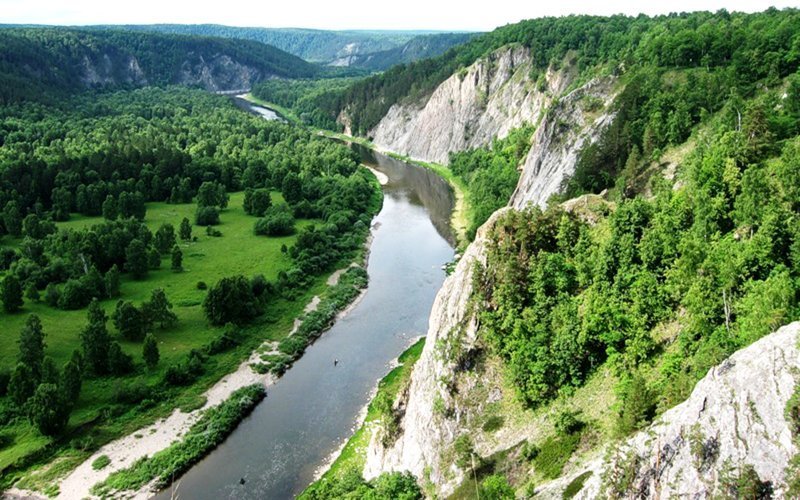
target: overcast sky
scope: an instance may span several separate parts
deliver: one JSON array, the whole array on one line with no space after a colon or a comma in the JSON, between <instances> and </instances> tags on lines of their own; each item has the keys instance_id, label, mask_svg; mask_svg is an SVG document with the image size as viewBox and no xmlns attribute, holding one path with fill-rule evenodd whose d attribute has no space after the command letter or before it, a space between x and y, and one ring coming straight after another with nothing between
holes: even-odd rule
<instances>
[{"instance_id":1,"label":"overcast sky","mask_svg":"<svg viewBox=\"0 0 800 500\"><path fill-rule=\"evenodd\" d=\"M418 29L486 31L502 25L529 18L577 13L609 15L617 13L636 14L643 12L649 14L699 10L760 11L772 6L779 7L800 6L800 0L676 0L653 2L645 0L480 0L395 0L391 1L365 0L226 0L222 1L150 0L0 0L0 23L23 23L77 25L98 24L211 23L239 26L286 27L303 27L325 29Z\"/></svg>"}]
</instances>

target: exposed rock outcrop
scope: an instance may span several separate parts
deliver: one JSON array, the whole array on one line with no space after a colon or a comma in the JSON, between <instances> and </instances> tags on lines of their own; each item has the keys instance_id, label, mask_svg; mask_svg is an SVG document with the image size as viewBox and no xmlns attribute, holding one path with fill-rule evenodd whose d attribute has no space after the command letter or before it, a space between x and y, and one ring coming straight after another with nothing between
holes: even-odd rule
<instances>
[{"instance_id":1,"label":"exposed rock outcrop","mask_svg":"<svg viewBox=\"0 0 800 500\"><path fill-rule=\"evenodd\" d=\"M525 122L536 123L542 113L549 105L553 97L561 94L574 79L574 69L567 63L562 70L547 71L544 85L540 89L531 78L532 55L528 49L516 45L500 49L447 79L424 102L395 104L387 114L369 134L379 147L424 160L446 163L450 152L459 151L489 144L494 137L502 137Z\"/></svg>"},{"instance_id":2,"label":"exposed rock outcrop","mask_svg":"<svg viewBox=\"0 0 800 500\"><path fill-rule=\"evenodd\" d=\"M473 288L472 273L475 263L485 263L487 236L492 226L503 210L499 210L478 232L475 239L458 263L454 272L446 279L435 300L430 317L428 334L423 352L413 371L407 401L397 401L396 405L405 407L401 433L390 448L383 448L381 432L374 433L367 451L367 459L364 473L366 478L372 478L385 471L408 470L418 477L425 477L436 485L444 495L461 482L462 474L457 468L448 474L440 466L440 452L451 444L459 432L459 421L445 417L436 406L449 404L450 397L445 383L451 379L456 367L458 353L469 351L476 341L477 325L469 316L469 304Z\"/></svg>"},{"instance_id":3,"label":"exposed rock outcrop","mask_svg":"<svg viewBox=\"0 0 800 500\"><path fill-rule=\"evenodd\" d=\"M185 85L202 85L206 90L219 91L238 89L250 89L253 84L268 75L262 75L258 69L241 63L232 59L228 54L217 54L210 58L205 58L200 55L188 58L181 67L178 83Z\"/></svg>"},{"instance_id":4,"label":"exposed rock outcrop","mask_svg":"<svg viewBox=\"0 0 800 500\"><path fill-rule=\"evenodd\" d=\"M547 91L539 92L530 80L530 53L521 47L509 47L498 51L467 69L465 74L453 76L440 85L421 109L399 104L393 107L375 130L374 139L378 145L417 157L446 162L449 152L486 144L494 137L501 137L524 122L539 123L530 151L523 165L520 181L511 201L512 208L520 209L531 203L542 206L560 187L564 179L573 173L582 147L597 140L614 118L609 106L615 95L615 77L596 79L562 96L574 77L568 70L547 72ZM460 417L469 418L472 412L461 407L452 393L454 384L475 382L458 380L457 367L476 346L477 323L470 305L474 264L485 262L487 235L505 208L494 214L480 229L453 273L445 282L437 297L431 314L427 340L421 357L415 366L407 401L395 402L400 407L406 407L400 433L390 446L385 447L380 433L375 434L368 449L365 476L369 478L386 471L408 470L426 482L430 482L441 496L449 494L463 481L464 475L449 454L464 425ZM511 434L489 446L499 450L517 444L520 437Z\"/></svg>"},{"instance_id":5,"label":"exposed rock outcrop","mask_svg":"<svg viewBox=\"0 0 800 500\"><path fill-rule=\"evenodd\" d=\"M542 120L534 135L531 148L524 162L520 179L510 202L511 207L520 210L530 204L544 206L550 196L559 192L563 182L573 174L583 147L596 141L602 132L614 119L614 113L608 111L615 95L614 90L615 78L608 77L595 79L573 91L553 105L548 112L549 119Z\"/></svg>"},{"instance_id":6,"label":"exposed rock outcrop","mask_svg":"<svg viewBox=\"0 0 800 500\"><path fill-rule=\"evenodd\" d=\"M614 495L639 498L724 498L737 496L729 489L746 466L751 466L757 475L751 480L761 482L765 489L771 488L774 499L786 497L785 472L790 459L798 452L791 430L798 423L789 421L786 410L788 401L794 392L800 365L800 350L798 346L799 322L795 322L739 351L711 370L696 386L688 400L666 412L647 429L637 434L616 449L584 465L567 476L537 489L537 497L560 499L564 490L576 477L590 475L574 498L592 499ZM613 481L623 469L631 480L623 481Z\"/></svg>"},{"instance_id":7,"label":"exposed rock outcrop","mask_svg":"<svg viewBox=\"0 0 800 500\"><path fill-rule=\"evenodd\" d=\"M222 53L206 56L189 53L170 83L193 86L200 86L207 90L215 92L248 89L255 83L274 76L265 73L260 69L233 59L230 55ZM127 54L104 53L91 58L84 55L80 65L80 83L87 87L144 86L150 83L138 60L135 56Z\"/></svg>"}]
</instances>

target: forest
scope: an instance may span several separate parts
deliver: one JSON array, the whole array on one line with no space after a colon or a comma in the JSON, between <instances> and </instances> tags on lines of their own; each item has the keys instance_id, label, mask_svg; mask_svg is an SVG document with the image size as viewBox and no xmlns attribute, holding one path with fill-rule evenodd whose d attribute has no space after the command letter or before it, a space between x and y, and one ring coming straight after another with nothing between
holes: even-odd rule
<instances>
[{"instance_id":1,"label":"forest","mask_svg":"<svg viewBox=\"0 0 800 500\"><path fill-rule=\"evenodd\" d=\"M120 30L99 30L51 27L47 28L0 28L0 104L28 100L46 101L50 103L76 92L95 87L115 89L180 83L188 67L206 64L222 56L230 58L232 67L238 64L259 72L261 77L306 78L314 76L320 71L319 67L271 46L252 41L222 39L198 36L143 33ZM234 67L222 71L233 72L228 75L216 74L217 78L223 78L241 70Z\"/></svg>"},{"instance_id":2,"label":"forest","mask_svg":"<svg viewBox=\"0 0 800 500\"><path fill-rule=\"evenodd\" d=\"M797 188L800 177L800 73L785 79L766 73L755 91L742 95L752 83L731 89L728 70L703 70L701 76L693 72L637 74L619 98L622 111L596 147L583 151L579 170L568 184L571 195L611 188L610 201L599 200L586 211L565 208L555 199L546 210L533 209L505 214L495 226L486 267L476 276L477 300L486 310L480 314L482 334L490 348L505 360L520 398L534 408L582 385L602 365L609 366L619 378L619 432L624 435L647 424L654 416L684 400L700 377L730 354L800 316L800 193ZM695 147L684 162L676 185L652 171L651 161L691 136ZM625 139L630 149L619 151ZM678 330L673 339L670 324Z\"/></svg>"},{"instance_id":3,"label":"forest","mask_svg":"<svg viewBox=\"0 0 800 500\"><path fill-rule=\"evenodd\" d=\"M781 78L794 72L800 62L800 43L796 34L800 31L800 13L794 9L771 9L757 14L731 13L726 11L685 13L651 17L643 16L571 16L534 19L502 27L450 49L439 57L396 66L381 74L367 78L342 91L322 94L317 97L318 108L329 113L327 119L336 119L341 111L346 110L354 134L367 135L394 103L424 99L444 80L480 58L505 45L518 44L530 48L534 55L536 77L550 66L560 66L567 54L574 53L579 71L596 73L598 65L606 71L643 66L667 68L727 68L743 82L754 82L764 78Z\"/></svg>"},{"instance_id":4,"label":"forest","mask_svg":"<svg viewBox=\"0 0 800 500\"><path fill-rule=\"evenodd\" d=\"M60 456L72 464L111 439L179 405L197 405L202 389L230 370L266 337L280 341L310 295L319 292L327 273L360 253L372 218L381 204L374 177L359 167L358 156L344 146L289 125L267 121L240 111L228 99L199 90L168 87L75 96L56 105L21 103L4 107L0 130L0 296L4 334L0 340L0 423L0 464L6 485L38 459ZM320 332L331 318L321 317L281 348L281 356L258 368L283 371ZM336 308L366 282L355 277L343 280Z\"/></svg>"}]
</instances>

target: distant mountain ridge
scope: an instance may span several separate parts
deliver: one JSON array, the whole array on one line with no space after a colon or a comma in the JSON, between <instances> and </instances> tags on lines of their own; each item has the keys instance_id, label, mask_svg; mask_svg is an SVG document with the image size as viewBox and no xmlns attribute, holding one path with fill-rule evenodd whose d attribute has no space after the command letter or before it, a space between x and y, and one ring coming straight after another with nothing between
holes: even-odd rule
<instances>
[{"instance_id":1,"label":"distant mountain ridge","mask_svg":"<svg viewBox=\"0 0 800 500\"><path fill-rule=\"evenodd\" d=\"M122 30L92 30L54 27L50 28L12 28L0 30L0 103L41 97L47 94L70 92L88 88L111 88L174 84L197 86L213 91L244 89L261 80L273 78L309 78L319 74L319 67L274 47L248 40L235 40L196 36L133 32Z\"/></svg>"},{"instance_id":2,"label":"distant mountain ridge","mask_svg":"<svg viewBox=\"0 0 800 500\"><path fill-rule=\"evenodd\" d=\"M210 36L225 38L250 40L271 45L310 62L336 66L349 66L376 71L381 71L397 64L438 56L450 48L467 41L477 34L428 31L400 31L356 30L334 31L296 28L277 28L235 27L210 24L190 25L168 24L130 25L117 26L105 25L86 27L90 29L123 29L140 32L153 32L175 34Z\"/></svg>"}]
</instances>

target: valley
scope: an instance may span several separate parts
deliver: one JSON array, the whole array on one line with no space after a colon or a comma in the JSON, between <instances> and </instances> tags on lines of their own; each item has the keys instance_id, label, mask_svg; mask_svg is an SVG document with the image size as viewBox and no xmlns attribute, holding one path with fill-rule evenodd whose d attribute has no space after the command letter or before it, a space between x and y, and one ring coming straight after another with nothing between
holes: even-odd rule
<instances>
[{"instance_id":1,"label":"valley","mask_svg":"<svg viewBox=\"0 0 800 500\"><path fill-rule=\"evenodd\" d=\"M800 492L797 386L800 303L800 14L793 7L762 11L532 18L479 34L319 32L198 25L76 29L14 27L0 30L3 114L0 123L1 320L10 332L0 343L0 465L7 494L217 498L662 498L792 498ZM22 86L47 65L65 70ZM322 56L291 45L302 37ZM263 36L288 43L278 49L264 44ZM428 42L435 52L401 48ZM55 49L62 38L74 46L68 53ZM213 96L207 92L237 91L238 97ZM334 52L347 39L350 53Z\"/></svg>"}]
</instances>

